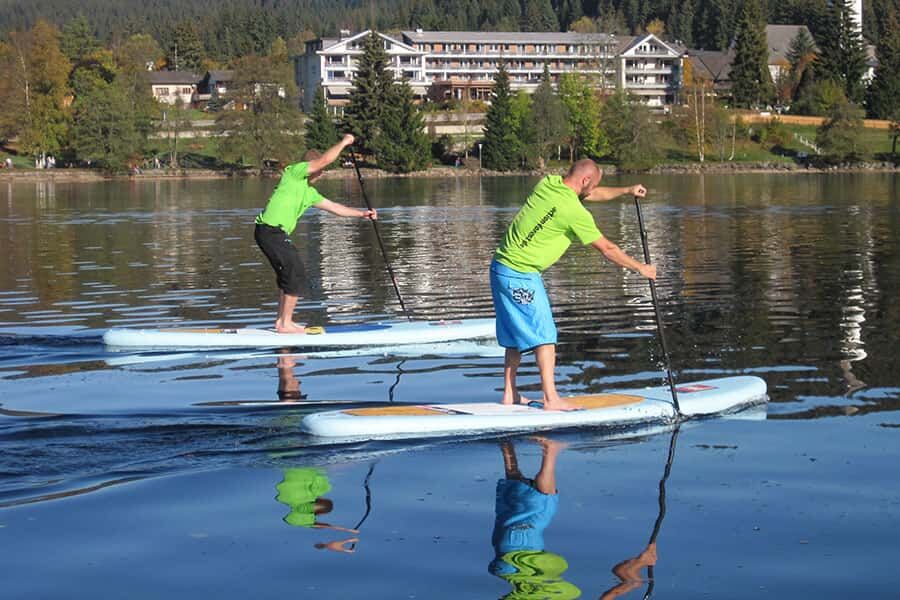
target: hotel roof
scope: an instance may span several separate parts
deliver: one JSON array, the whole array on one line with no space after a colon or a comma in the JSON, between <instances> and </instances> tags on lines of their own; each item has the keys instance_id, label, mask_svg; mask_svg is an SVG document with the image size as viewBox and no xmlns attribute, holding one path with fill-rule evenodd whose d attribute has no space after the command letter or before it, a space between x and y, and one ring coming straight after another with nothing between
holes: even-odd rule
<instances>
[{"instance_id":1,"label":"hotel roof","mask_svg":"<svg viewBox=\"0 0 900 600\"><path fill-rule=\"evenodd\" d=\"M489 32L467 31L430 31L408 30L402 32L402 36L410 43L498 43L502 44L513 43L566 44L589 43L600 43L617 40L616 36L604 33L548 32Z\"/></svg>"}]
</instances>

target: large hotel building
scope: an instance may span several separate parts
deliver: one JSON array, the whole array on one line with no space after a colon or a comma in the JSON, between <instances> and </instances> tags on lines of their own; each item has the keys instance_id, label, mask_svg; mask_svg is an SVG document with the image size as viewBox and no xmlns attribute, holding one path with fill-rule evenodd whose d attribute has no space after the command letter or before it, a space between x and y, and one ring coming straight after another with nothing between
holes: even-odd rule
<instances>
[{"instance_id":1,"label":"large hotel building","mask_svg":"<svg viewBox=\"0 0 900 600\"><path fill-rule=\"evenodd\" d=\"M671 104L680 85L684 49L662 41L652 34L637 36L618 36L599 33L477 32L403 31L399 39L380 33L396 78L406 78L418 97L434 100L457 99L489 100L494 77L501 60L505 61L513 90L533 91L539 84L545 64L555 82L562 73L580 73L592 76L598 88L627 90L652 106ZM306 43L306 53L295 58L296 80L302 92L302 104L307 111L311 108L317 86L322 86L328 106L338 114L347 102L358 60L368 31L351 35L345 31L337 38L312 40Z\"/></svg>"}]
</instances>

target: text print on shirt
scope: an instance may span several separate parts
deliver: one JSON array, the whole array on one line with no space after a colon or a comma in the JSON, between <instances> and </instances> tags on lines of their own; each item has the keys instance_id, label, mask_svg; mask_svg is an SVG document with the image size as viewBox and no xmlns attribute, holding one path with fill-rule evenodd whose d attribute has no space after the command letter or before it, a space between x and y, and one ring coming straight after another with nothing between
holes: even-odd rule
<instances>
[{"instance_id":1,"label":"text print on shirt","mask_svg":"<svg viewBox=\"0 0 900 600\"><path fill-rule=\"evenodd\" d=\"M557 211L557 207L553 207L547 212L533 228L524 239L520 245L520 248L524 248L528 246L533 237L542 229L545 223L546 223L554 217Z\"/></svg>"}]
</instances>

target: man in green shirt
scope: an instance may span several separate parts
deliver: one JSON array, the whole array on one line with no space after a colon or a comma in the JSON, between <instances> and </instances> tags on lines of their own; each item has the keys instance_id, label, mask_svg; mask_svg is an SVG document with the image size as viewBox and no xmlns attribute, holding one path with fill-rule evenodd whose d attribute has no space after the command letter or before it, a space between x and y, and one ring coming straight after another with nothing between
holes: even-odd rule
<instances>
[{"instance_id":1,"label":"man in green shirt","mask_svg":"<svg viewBox=\"0 0 900 600\"><path fill-rule=\"evenodd\" d=\"M655 280L656 268L633 259L599 232L591 214L580 201L608 201L625 193L644 198L647 189L640 185L618 188L598 187L602 174L593 160L583 159L575 163L564 177L552 175L541 179L509 227L491 262L490 279L495 312L498 343L506 348L503 404L527 403L516 390L516 374L523 352L534 350L542 384L544 410L570 410L575 408L560 397L555 387L555 348L557 332L540 273L558 260L574 240L592 246L612 262Z\"/></svg>"},{"instance_id":2,"label":"man in green shirt","mask_svg":"<svg viewBox=\"0 0 900 600\"><path fill-rule=\"evenodd\" d=\"M313 149L306 153L303 162L290 165L284 169L280 182L269 199L266 207L257 217L255 223L255 240L275 271L279 290L279 307L275 328L278 333L304 333L306 328L293 322L292 317L305 276L303 265L299 255L290 238L299 219L310 206L344 217L356 217L374 220L378 217L375 210L358 210L324 198L311 184L318 179L326 167L340 156L341 151L354 142L354 136L346 134L340 142L327 150L323 155Z\"/></svg>"}]
</instances>

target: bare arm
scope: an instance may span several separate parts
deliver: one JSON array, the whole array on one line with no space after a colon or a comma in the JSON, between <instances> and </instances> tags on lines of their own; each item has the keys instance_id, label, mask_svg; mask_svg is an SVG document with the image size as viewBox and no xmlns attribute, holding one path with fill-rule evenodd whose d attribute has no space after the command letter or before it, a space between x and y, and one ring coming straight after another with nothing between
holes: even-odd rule
<instances>
[{"instance_id":1,"label":"bare arm","mask_svg":"<svg viewBox=\"0 0 900 600\"><path fill-rule=\"evenodd\" d=\"M364 218L372 220L377 220L377 210L359 210L324 198L323 200L313 205L314 207L342 217L351 217Z\"/></svg>"},{"instance_id":2,"label":"bare arm","mask_svg":"<svg viewBox=\"0 0 900 600\"><path fill-rule=\"evenodd\" d=\"M596 249L602 253L606 259L618 265L636 272L643 276L653 280L656 280L656 267L637 261L629 256L615 244L604 237L590 244Z\"/></svg>"},{"instance_id":3,"label":"bare arm","mask_svg":"<svg viewBox=\"0 0 900 600\"><path fill-rule=\"evenodd\" d=\"M646 188L639 184L627 187L595 187L585 199L586 201L599 202L609 201L624 194L629 194L640 197L646 197Z\"/></svg>"},{"instance_id":4,"label":"bare arm","mask_svg":"<svg viewBox=\"0 0 900 600\"><path fill-rule=\"evenodd\" d=\"M308 172L312 173L323 170L335 160L339 157L344 148L352 144L355 140L354 136L346 133L342 140L327 150L318 158L309 161Z\"/></svg>"}]
</instances>

